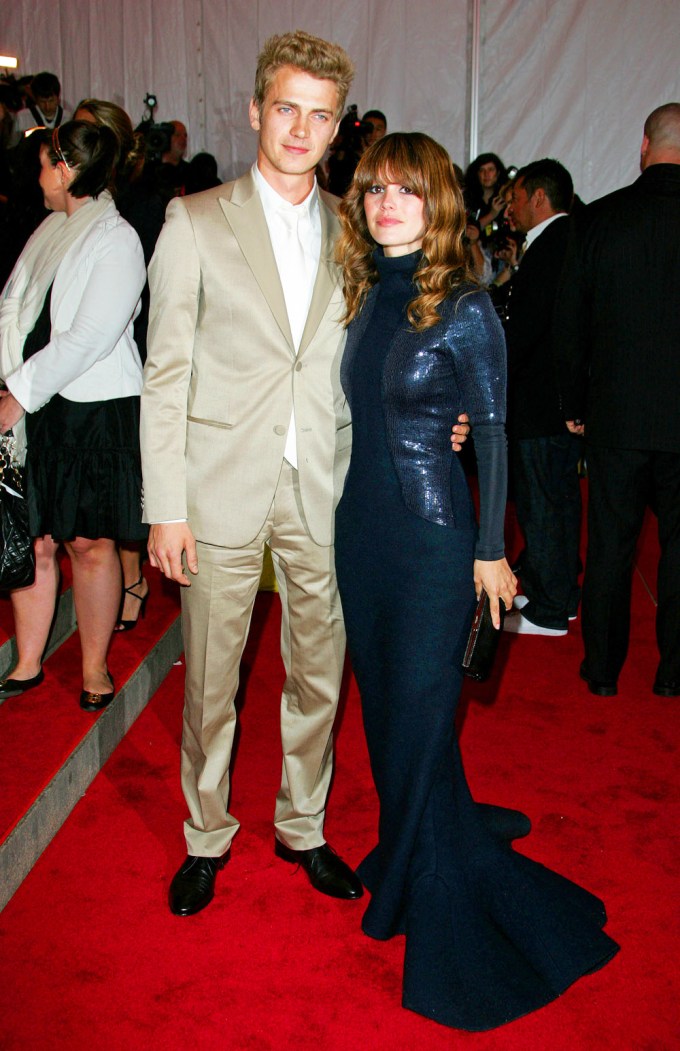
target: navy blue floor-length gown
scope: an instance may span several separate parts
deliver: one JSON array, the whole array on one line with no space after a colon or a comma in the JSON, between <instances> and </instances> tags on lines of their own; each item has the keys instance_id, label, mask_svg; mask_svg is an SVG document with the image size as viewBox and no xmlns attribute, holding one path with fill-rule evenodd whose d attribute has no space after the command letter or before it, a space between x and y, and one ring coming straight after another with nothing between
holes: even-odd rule
<instances>
[{"instance_id":1,"label":"navy blue floor-length gown","mask_svg":"<svg viewBox=\"0 0 680 1051\"><path fill-rule=\"evenodd\" d=\"M403 1005L447 1025L468 1030L491 1029L548 1003L582 975L603 965L619 948L601 929L607 918L601 901L574 883L517 853L469 795L453 724L462 682L460 665L474 606L473 558L500 558L504 496L504 343L487 294L471 290L446 302L442 323L421 334L409 332L404 309L414 295L412 280L419 254L389 259L376 252L380 278L358 319L350 327L341 378L353 412L352 460L336 519L336 565L353 668L359 688L372 771L380 802L378 842L357 870L372 897L363 919L363 931L379 940L406 933ZM478 534L468 487L449 440L451 425L463 409L470 413L476 441L482 505L491 505Z\"/></svg>"}]
</instances>

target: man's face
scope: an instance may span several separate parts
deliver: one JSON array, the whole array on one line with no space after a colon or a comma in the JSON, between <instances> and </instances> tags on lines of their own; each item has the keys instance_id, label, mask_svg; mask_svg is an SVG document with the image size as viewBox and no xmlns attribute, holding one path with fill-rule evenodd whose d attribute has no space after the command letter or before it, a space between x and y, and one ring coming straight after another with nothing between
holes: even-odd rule
<instances>
[{"instance_id":1,"label":"man's face","mask_svg":"<svg viewBox=\"0 0 680 1051\"><path fill-rule=\"evenodd\" d=\"M386 135L386 125L384 121L377 117L368 117L365 122L372 125L373 130L365 136L366 147L371 145Z\"/></svg>"},{"instance_id":2,"label":"man's face","mask_svg":"<svg viewBox=\"0 0 680 1051\"><path fill-rule=\"evenodd\" d=\"M45 96L36 96L35 100L38 107L47 120L52 120L56 114L59 104L59 96L55 94Z\"/></svg>"},{"instance_id":3,"label":"man's face","mask_svg":"<svg viewBox=\"0 0 680 1051\"><path fill-rule=\"evenodd\" d=\"M278 70L267 92L260 112L252 99L248 113L252 128L259 132L258 153L258 167L264 176L272 176L275 183L280 175L298 176L313 172L337 130L338 91L334 81L314 77L294 67L286 66Z\"/></svg>"},{"instance_id":4,"label":"man's face","mask_svg":"<svg viewBox=\"0 0 680 1051\"><path fill-rule=\"evenodd\" d=\"M170 148L170 152L174 158L178 161L182 159L186 153L188 142L188 135L187 130L183 123L177 121L173 121L174 132L171 137Z\"/></svg>"},{"instance_id":5,"label":"man's face","mask_svg":"<svg viewBox=\"0 0 680 1051\"><path fill-rule=\"evenodd\" d=\"M514 229L526 233L536 225L536 219L532 199L528 196L522 179L518 179L513 186L510 202L507 209L507 216Z\"/></svg>"}]
</instances>

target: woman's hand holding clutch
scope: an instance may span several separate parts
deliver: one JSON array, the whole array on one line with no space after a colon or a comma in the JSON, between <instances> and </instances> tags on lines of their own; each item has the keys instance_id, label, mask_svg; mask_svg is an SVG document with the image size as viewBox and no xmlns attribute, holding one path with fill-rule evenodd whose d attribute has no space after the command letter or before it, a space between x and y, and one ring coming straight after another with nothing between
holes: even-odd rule
<instances>
[{"instance_id":1,"label":"woman's hand holding clutch","mask_svg":"<svg viewBox=\"0 0 680 1051\"><path fill-rule=\"evenodd\" d=\"M483 589L489 595L491 615L494 626L500 630L499 598L503 600L507 611L511 608L517 591L517 580L506 559L492 561L474 560L474 579L475 589L478 599Z\"/></svg>"}]
</instances>

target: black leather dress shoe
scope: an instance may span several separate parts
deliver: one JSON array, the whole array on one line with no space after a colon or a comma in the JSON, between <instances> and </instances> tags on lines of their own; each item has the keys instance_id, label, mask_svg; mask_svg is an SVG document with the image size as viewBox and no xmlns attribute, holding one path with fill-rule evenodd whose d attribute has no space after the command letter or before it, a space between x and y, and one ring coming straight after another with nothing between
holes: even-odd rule
<instances>
[{"instance_id":1,"label":"black leather dress shoe","mask_svg":"<svg viewBox=\"0 0 680 1051\"><path fill-rule=\"evenodd\" d=\"M662 681L657 679L653 686L653 693L658 696L665 697L673 697L680 696L680 682L670 681Z\"/></svg>"},{"instance_id":2,"label":"black leather dress shoe","mask_svg":"<svg viewBox=\"0 0 680 1051\"><path fill-rule=\"evenodd\" d=\"M207 906L213 898L216 874L228 861L229 853L221 857L204 857L188 856L173 878L169 890L169 906L172 913L179 916L188 916L197 913Z\"/></svg>"},{"instance_id":3,"label":"black leather dress shoe","mask_svg":"<svg viewBox=\"0 0 680 1051\"><path fill-rule=\"evenodd\" d=\"M579 672L580 677L585 681L589 688L590 692L598 696L613 696L617 695L617 682L600 681L592 679L587 672L584 663L582 663Z\"/></svg>"},{"instance_id":4,"label":"black leather dress shoe","mask_svg":"<svg viewBox=\"0 0 680 1051\"><path fill-rule=\"evenodd\" d=\"M21 680L9 678L0 681L0 699L16 696L26 692L40 685L44 679L44 673L41 667L36 676L29 679Z\"/></svg>"},{"instance_id":5,"label":"black leather dress shoe","mask_svg":"<svg viewBox=\"0 0 680 1051\"><path fill-rule=\"evenodd\" d=\"M286 846L278 840L275 840L275 853L279 858L302 867L306 873L313 887L322 893L337 898L354 900L362 896L363 888L360 880L350 867L337 855L327 843L315 848L297 851Z\"/></svg>"},{"instance_id":6,"label":"black leather dress shoe","mask_svg":"<svg viewBox=\"0 0 680 1051\"><path fill-rule=\"evenodd\" d=\"M80 695L79 704L82 709L89 712L99 712L109 705L114 699L115 692L113 680L110 675L112 688L110 692L104 694L83 690Z\"/></svg>"}]
</instances>

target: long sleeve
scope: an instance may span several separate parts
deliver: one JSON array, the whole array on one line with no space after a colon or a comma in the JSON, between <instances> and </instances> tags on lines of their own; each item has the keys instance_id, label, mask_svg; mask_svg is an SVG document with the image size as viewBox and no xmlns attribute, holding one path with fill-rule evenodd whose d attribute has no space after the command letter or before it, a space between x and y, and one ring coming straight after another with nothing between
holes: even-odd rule
<instances>
[{"instance_id":1,"label":"long sleeve","mask_svg":"<svg viewBox=\"0 0 680 1051\"><path fill-rule=\"evenodd\" d=\"M166 222L158 240L156 250L149 269L151 299L146 361L141 404L141 445L144 485L144 521L162 522L187 519L186 436L188 398L201 289L201 268L191 220L183 204L178 198L169 204Z\"/></svg>"},{"instance_id":2,"label":"long sleeve","mask_svg":"<svg viewBox=\"0 0 680 1051\"><path fill-rule=\"evenodd\" d=\"M111 354L130 324L139 300L146 276L142 249L138 237L129 226L122 224L102 229L96 241L90 248L86 265L79 256L74 275L57 272L54 282L71 280L77 283L80 267L87 265L88 271L77 308L71 322L62 332L53 320L51 341L7 377L7 387L27 412L34 412L78 378L83 376L91 367ZM106 390L101 397L110 396Z\"/></svg>"},{"instance_id":3,"label":"long sleeve","mask_svg":"<svg viewBox=\"0 0 680 1051\"><path fill-rule=\"evenodd\" d=\"M478 468L478 476L480 499L479 535L475 550L475 558L487 561L497 560L504 557L504 523L507 493L507 445L504 424L482 424L475 427L473 437Z\"/></svg>"},{"instance_id":4,"label":"long sleeve","mask_svg":"<svg viewBox=\"0 0 680 1051\"><path fill-rule=\"evenodd\" d=\"M505 432L506 362L505 340L500 322L488 296L477 292L463 295L456 305L454 320L449 329L449 340L455 348L456 374L462 397L462 406L470 417L477 464L480 496L479 534L474 557L484 560L495 560L504 557L504 522L507 493L507 444Z\"/></svg>"}]
</instances>

